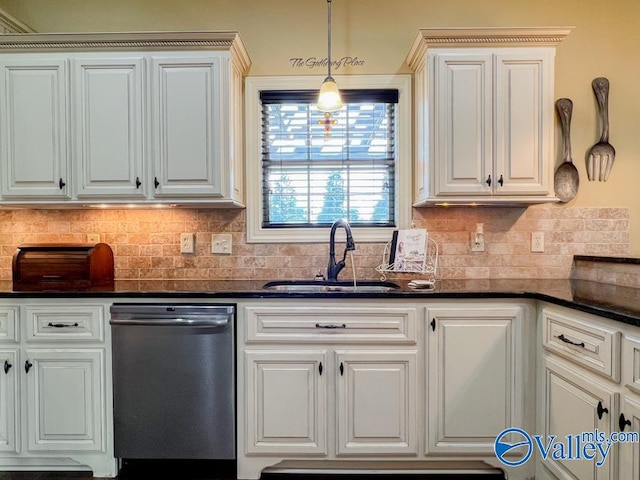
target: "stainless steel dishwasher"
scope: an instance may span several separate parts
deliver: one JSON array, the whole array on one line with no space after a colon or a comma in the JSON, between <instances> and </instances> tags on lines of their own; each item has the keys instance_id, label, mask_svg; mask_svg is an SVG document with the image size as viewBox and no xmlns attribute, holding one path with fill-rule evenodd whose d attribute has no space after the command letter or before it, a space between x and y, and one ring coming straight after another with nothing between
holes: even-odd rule
<instances>
[{"instance_id":1,"label":"stainless steel dishwasher","mask_svg":"<svg viewBox=\"0 0 640 480\"><path fill-rule=\"evenodd\" d=\"M116 303L111 306L111 318L113 363L115 456L122 459L182 459L235 460L235 305L207 305Z\"/></svg>"}]
</instances>

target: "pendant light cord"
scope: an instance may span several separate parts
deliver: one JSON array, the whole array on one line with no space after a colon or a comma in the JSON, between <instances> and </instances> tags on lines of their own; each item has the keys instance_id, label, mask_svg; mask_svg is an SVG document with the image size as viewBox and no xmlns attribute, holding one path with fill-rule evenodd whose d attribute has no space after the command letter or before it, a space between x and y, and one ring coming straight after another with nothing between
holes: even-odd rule
<instances>
[{"instance_id":1,"label":"pendant light cord","mask_svg":"<svg viewBox=\"0 0 640 480\"><path fill-rule=\"evenodd\" d=\"M328 77L326 78L332 79L331 72L331 50L332 44L331 39L332 35L331 30L331 10L332 0L327 0L328 8L327 20L328 24L328 56L327 54L328 62Z\"/></svg>"}]
</instances>

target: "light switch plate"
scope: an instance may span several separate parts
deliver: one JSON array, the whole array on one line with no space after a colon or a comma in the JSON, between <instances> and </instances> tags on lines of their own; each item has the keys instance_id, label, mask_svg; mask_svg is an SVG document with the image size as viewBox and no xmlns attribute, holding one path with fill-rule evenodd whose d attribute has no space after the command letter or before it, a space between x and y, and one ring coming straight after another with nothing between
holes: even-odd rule
<instances>
[{"instance_id":1,"label":"light switch plate","mask_svg":"<svg viewBox=\"0 0 640 480\"><path fill-rule=\"evenodd\" d=\"M211 252L214 254L231 255L232 251L232 234L212 234L212 243Z\"/></svg>"},{"instance_id":2,"label":"light switch plate","mask_svg":"<svg viewBox=\"0 0 640 480\"><path fill-rule=\"evenodd\" d=\"M195 252L195 235L192 233L183 233L180 237L180 253L186 253L191 254Z\"/></svg>"}]
</instances>

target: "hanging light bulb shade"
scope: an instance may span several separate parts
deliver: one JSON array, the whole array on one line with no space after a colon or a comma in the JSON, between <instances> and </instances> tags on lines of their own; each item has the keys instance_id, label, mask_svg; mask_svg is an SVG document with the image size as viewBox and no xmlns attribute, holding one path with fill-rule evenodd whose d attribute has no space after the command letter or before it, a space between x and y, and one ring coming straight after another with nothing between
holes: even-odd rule
<instances>
[{"instance_id":1,"label":"hanging light bulb shade","mask_svg":"<svg viewBox=\"0 0 640 480\"><path fill-rule=\"evenodd\" d=\"M317 105L318 110L325 112L333 112L342 108L342 102L339 90L337 85L331 74L331 4L332 0L327 0L327 7L328 43L328 48L327 61L328 71L327 76L324 80L319 93Z\"/></svg>"}]
</instances>

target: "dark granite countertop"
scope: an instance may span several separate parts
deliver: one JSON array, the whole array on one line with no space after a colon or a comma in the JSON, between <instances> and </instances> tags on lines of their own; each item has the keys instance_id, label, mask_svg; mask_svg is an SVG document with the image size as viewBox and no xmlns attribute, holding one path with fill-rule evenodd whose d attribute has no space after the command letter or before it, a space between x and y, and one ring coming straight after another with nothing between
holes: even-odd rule
<instances>
[{"instance_id":1,"label":"dark granite countertop","mask_svg":"<svg viewBox=\"0 0 640 480\"><path fill-rule=\"evenodd\" d=\"M553 279L500 279L496 280L438 280L434 290L415 290L408 288L407 281L396 282L403 288L383 293L365 292L283 292L263 289L264 280L243 281L205 280L168 280L164 281L138 280L117 281L114 289L107 290L26 292L12 290L11 281L0 282L0 298L112 298L116 299L131 298L186 298L203 299L292 298L336 299L341 298L397 299L402 298L463 298L467 299L482 298L527 298L545 301L634 325L640 326L640 289L612 285L583 280Z\"/></svg>"}]
</instances>

